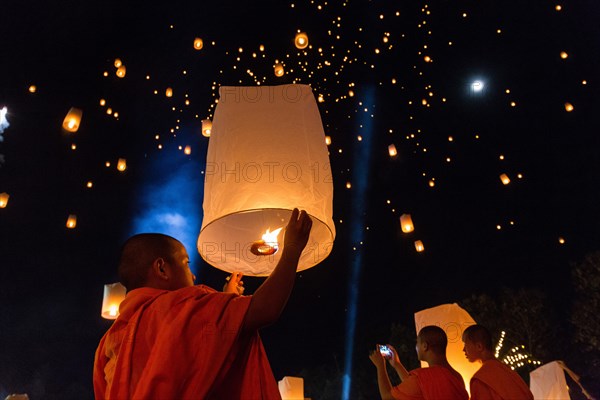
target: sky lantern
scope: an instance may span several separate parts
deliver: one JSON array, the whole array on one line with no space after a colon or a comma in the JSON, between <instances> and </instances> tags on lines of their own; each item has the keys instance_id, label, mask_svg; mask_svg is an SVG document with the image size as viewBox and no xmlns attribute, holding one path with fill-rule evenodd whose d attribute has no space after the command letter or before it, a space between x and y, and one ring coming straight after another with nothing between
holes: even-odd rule
<instances>
[{"instance_id":1,"label":"sky lantern","mask_svg":"<svg viewBox=\"0 0 600 400\"><path fill-rule=\"evenodd\" d=\"M173 95L173 89L170 87L168 87L165 92L166 97L172 97Z\"/></svg>"},{"instance_id":2,"label":"sky lantern","mask_svg":"<svg viewBox=\"0 0 600 400\"><path fill-rule=\"evenodd\" d=\"M280 259L284 247L285 227L294 208L302 208L311 216L313 224L308 243L300 258L297 271L308 269L323 261L331 252L335 236L335 227L333 221L333 181L322 122L312 89L308 85L293 84L276 86L231 87L223 86L219 89L220 98L214 113L212 135L207 150L203 207L204 217L197 244L199 252L205 261L217 268L229 272L238 271L251 276L268 276Z\"/></svg>"},{"instance_id":3,"label":"sky lantern","mask_svg":"<svg viewBox=\"0 0 600 400\"><path fill-rule=\"evenodd\" d=\"M120 65L122 66L119 66L116 72L116 75L120 78L124 78L126 74L126 69L125 65Z\"/></svg>"},{"instance_id":4,"label":"sky lantern","mask_svg":"<svg viewBox=\"0 0 600 400\"><path fill-rule=\"evenodd\" d=\"M203 47L203 40L201 38L197 37L194 40L194 49L199 50L201 50Z\"/></svg>"},{"instance_id":5,"label":"sky lantern","mask_svg":"<svg viewBox=\"0 0 600 400\"><path fill-rule=\"evenodd\" d=\"M510 182L510 178L504 173L500 175L500 179L504 185L508 185Z\"/></svg>"},{"instance_id":6,"label":"sky lantern","mask_svg":"<svg viewBox=\"0 0 600 400\"><path fill-rule=\"evenodd\" d=\"M277 63L274 67L274 72L275 76L280 77L284 75L284 68L282 64L281 63Z\"/></svg>"},{"instance_id":7,"label":"sky lantern","mask_svg":"<svg viewBox=\"0 0 600 400\"><path fill-rule=\"evenodd\" d=\"M78 130L81 122L82 114L82 110L74 107L72 107L67 114L63 122L62 126L66 131L74 133Z\"/></svg>"},{"instance_id":8,"label":"sky lantern","mask_svg":"<svg viewBox=\"0 0 600 400\"><path fill-rule=\"evenodd\" d=\"M299 377L295 377L285 376L282 380L278 381L278 387L282 400L304 400L304 383L303 378Z\"/></svg>"},{"instance_id":9,"label":"sky lantern","mask_svg":"<svg viewBox=\"0 0 600 400\"><path fill-rule=\"evenodd\" d=\"M28 89L29 92L32 93L36 93L37 89L36 85L30 85Z\"/></svg>"},{"instance_id":10,"label":"sky lantern","mask_svg":"<svg viewBox=\"0 0 600 400\"><path fill-rule=\"evenodd\" d=\"M123 64L120 58L116 58L114 61L114 67L116 68L120 68Z\"/></svg>"},{"instance_id":11,"label":"sky lantern","mask_svg":"<svg viewBox=\"0 0 600 400\"><path fill-rule=\"evenodd\" d=\"M475 320L462 308L457 303L452 304L444 304L415 313L415 325L417 333L425 326L434 325L443 329L447 335L448 343L446 353L448 361L453 368L460 373L463 378L467 391L469 391L469 381L474 374L479 368L481 364L475 363L470 363L466 358L462 350L463 348L462 335L465 329L470 326L476 324ZM426 366L427 362L421 362L422 366Z\"/></svg>"},{"instance_id":12,"label":"sky lantern","mask_svg":"<svg viewBox=\"0 0 600 400\"><path fill-rule=\"evenodd\" d=\"M201 131L202 129L202 135L205 137L209 137L211 136L212 126L212 121L209 119L206 119L202 120L202 126Z\"/></svg>"},{"instance_id":13,"label":"sky lantern","mask_svg":"<svg viewBox=\"0 0 600 400\"><path fill-rule=\"evenodd\" d=\"M191 154L191 146L187 145L186 145L184 149L184 154L189 155Z\"/></svg>"},{"instance_id":14,"label":"sky lantern","mask_svg":"<svg viewBox=\"0 0 600 400\"><path fill-rule=\"evenodd\" d=\"M77 221L77 216L73 214L70 214L68 217L66 224L66 227L70 229L72 229L76 227Z\"/></svg>"},{"instance_id":15,"label":"sky lantern","mask_svg":"<svg viewBox=\"0 0 600 400\"><path fill-rule=\"evenodd\" d=\"M564 105L566 111L569 112L570 112L574 110L574 106L570 103L568 102L567 101Z\"/></svg>"},{"instance_id":16,"label":"sky lantern","mask_svg":"<svg viewBox=\"0 0 600 400\"><path fill-rule=\"evenodd\" d=\"M118 161L117 166L117 170L122 172L126 170L127 166L126 161L127 160L123 158L119 158Z\"/></svg>"},{"instance_id":17,"label":"sky lantern","mask_svg":"<svg viewBox=\"0 0 600 400\"><path fill-rule=\"evenodd\" d=\"M414 243L416 251L419 252L423 252L424 250L424 246L421 240L416 240Z\"/></svg>"},{"instance_id":18,"label":"sky lantern","mask_svg":"<svg viewBox=\"0 0 600 400\"><path fill-rule=\"evenodd\" d=\"M331 145L332 141L331 137L329 136L325 136L325 141L326 145L329 145L327 146Z\"/></svg>"},{"instance_id":19,"label":"sky lantern","mask_svg":"<svg viewBox=\"0 0 600 400\"><path fill-rule=\"evenodd\" d=\"M118 283L106 284L104 286L104 293L101 314L102 318L113 320L117 318L119 314L119 306L121 302L125 299L126 293L126 289L121 283L117 282Z\"/></svg>"},{"instance_id":20,"label":"sky lantern","mask_svg":"<svg viewBox=\"0 0 600 400\"><path fill-rule=\"evenodd\" d=\"M401 228L404 233L408 233L413 231L414 227L411 216L410 214L402 214L400 217L400 222Z\"/></svg>"},{"instance_id":21,"label":"sky lantern","mask_svg":"<svg viewBox=\"0 0 600 400\"><path fill-rule=\"evenodd\" d=\"M304 32L300 32L296 34L294 42L296 48L300 49L304 49L308 46L308 42L309 43L307 34Z\"/></svg>"},{"instance_id":22,"label":"sky lantern","mask_svg":"<svg viewBox=\"0 0 600 400\"><path fill-rule=\"evenodd\" d=\"M568 54L564 51L563 50L560 54L561 59L565 59L568 58Z\"/></svg>"},{"instance_id":23,"label":"sky lantern","mask_svg":"<svg viewBox=\"0 0 600 400\"><path fill-rule=\"evenodd\" d=\"M397 150L394 144L390 144L388 147L388 152L390 157L394 157L398 155Z\"/></svg>"},{"instance_id":24,"label":"sky lantern","mask_svg":"<svg viewBox=\"0 0 600 400\"><path fill-rule=\"evenodd\" d=\"M7 206L10 195L8 193L4 192L2 193L0 193L0 208L4 208Z\"/></svg>"}]
</instances>

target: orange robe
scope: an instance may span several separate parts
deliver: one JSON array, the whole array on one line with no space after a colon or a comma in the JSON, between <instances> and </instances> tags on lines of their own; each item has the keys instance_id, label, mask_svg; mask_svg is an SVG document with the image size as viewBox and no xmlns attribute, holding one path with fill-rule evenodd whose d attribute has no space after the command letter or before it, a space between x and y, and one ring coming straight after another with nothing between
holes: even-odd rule
<instances>
[{"instance_id":1,"label":"orange robe","mask_svg":"<svg viewBox=\"0 0 600 400\"><path fill-rule=\"evenodd\" d=\"M495 359L491 359L484 362L480 369L473 375L470 382L471 396L471 400L533 400L533 396L526 384L520 376L508 366Z\"/></svg>"},{"instance_id":2,"label":"orange robe","mask_svg":"<svg viewBox=\"0 0 600 400\"><path fill-rule=\"evenodd\" d=\"M454 373L446 367L438 366L432 366L425 368L420 368L410 371L409 375L400 385L392 387L392 395L394 399L401 400L468 400L469 398L462 378Z\"/></svg>"},{"instance_id":3,"label":"orange robe","mask_svg":"<svg viewBox=\"0 0 600 400\"><path fill-rule=\"evenodd\" d=\"M101 340L96 351L93 380L96 399L130 400L143 399L281 399L279 391L258 332L243 333L241 328L252 297L221 293L202 285L171 291L143 288L130 291L120 307L120 315Z\"/></svg>"}]
</instances>

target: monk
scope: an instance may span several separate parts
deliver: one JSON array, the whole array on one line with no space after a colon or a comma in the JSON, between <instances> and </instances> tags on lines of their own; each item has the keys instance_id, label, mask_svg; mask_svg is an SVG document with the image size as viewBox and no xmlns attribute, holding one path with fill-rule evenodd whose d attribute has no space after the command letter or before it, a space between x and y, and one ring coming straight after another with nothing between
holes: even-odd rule
<instances>
[{"instance_id":1,"label":"monk","mask_svg":"<svg viewBox=\"0 0 600 400\"><path fill-rule=\"evenodd\" d=\"M123 246L119 266L119 273L122 284L127 288L127 297L120 306L120 315L102 339L96 351L93 380L96 399L124 400L129 399L282 399L257 330L276 321L282 312L293 287L299 258L307 243L313 222L305 211L294 209L286 228L281 259L271 274L252 296L240 296L241 274L235 273L230 277L226 294L202 285L194 286L195 277L189 267L189 257L183 245L172 237L159 234L142 234L131 237Z\"/></svg>"},{"instance_id":2,"label":"monk","mask_svg":"<svg viewBox=\"0 0 600 400\"><path fill-rule=\"evenodd\" d=\"M450 366L446 358L447 336L443 329L436 326L426 326L419 331L417 338L416 349L419 361L426 361L430 367L424 368L418 368L408 372L400 361L396 351L391 345L387 345L391 351L391 355L385 358L381 353L379 344L369 357L377 369L378 385L382 400L396 399L401 400L468 400L468 396L462 376ZM398 374L402 382L396 386L391 386L386 367L386 358Z\"/></svg>"},{"instance_id":3,"label":"monk","mask_svg":"<svg viewBox=\"0 0 600 400\"><path fill-rule=\"evenodd\" d=\"M482 366L473 376L470 381L471 400L533 400L533 396L527 385L519 375L509 367L495 358L493 348L491 334L486 328L480 325L473 325L465 329L462 338L464 345L463 351L470 362L482 362Z\"/></svg>"}]
</instances>

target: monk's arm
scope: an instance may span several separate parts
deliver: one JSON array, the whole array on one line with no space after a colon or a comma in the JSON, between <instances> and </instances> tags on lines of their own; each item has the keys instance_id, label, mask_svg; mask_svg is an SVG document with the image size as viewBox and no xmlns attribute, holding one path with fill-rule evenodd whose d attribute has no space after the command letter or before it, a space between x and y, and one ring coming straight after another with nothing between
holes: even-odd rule
<instances>
[{"instance_id":1,"label":"monk's arm","mask_svg":"<svg viewBox=\"0 0 600 400\"><path fill-rule=\"evenodd\" d=\"M384 362L381 367L377 366L377 376L378 386L380 394L382 400L393 400L392 391L392 386L388 376L386 368Z\"/></svg>"},{"instance_id":2,"label":"monk's arm","mask_svg":"<svg viewBox=\"0 0 600 400\"><path fill-rule=\"evenodd\" d=\"M271 274L253 295L244 322L244 331L252 331L266 326L277 320L284 308L291 293L295 281L298 262L303 250L307 243L312 224L311 219L305 211L299 212L298 209L294 209L285 233L283 253L279 262Z\"/></svg>"},{"instance_id":3,"label":"monk's arm","mask_svg":"<svg viewBox=\"0 0 600 400\"><path fill-rule=\"evenodd\" d=\"M403 365L403 364L399 362L393 366L395 370L399 376L402 382L403 380L403 383L408 376L409 376L409 372L407 370Z\"/></svg>"}]
</instances>

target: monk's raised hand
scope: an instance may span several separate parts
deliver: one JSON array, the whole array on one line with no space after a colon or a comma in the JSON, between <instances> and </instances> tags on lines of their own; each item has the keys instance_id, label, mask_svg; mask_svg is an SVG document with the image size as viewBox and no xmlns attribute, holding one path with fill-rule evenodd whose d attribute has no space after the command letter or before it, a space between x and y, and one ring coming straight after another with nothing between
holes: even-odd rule
<instances>
[{"instance_id":1,"label":"monk's raised hand","mask_svg":"<svg viewBox=\"0 0 600 400\"><path fill-rule=\"evenodd\" d=\"M307 244L312 226L312 220L305 210L300 211L296 207L292 212L290 219L286 228L284 240L284 251L297 255L299 257Z\"/></svg>"},{"instance_id":2,"label":"monk's raised hand","mask_svg":"<svg viewBox=\"0 0 600 400\"><path fill-rule=\"evenodd\" d=\"M385 364L385 359L382 355L379 349L379 345L376 345L374 350L369 354L369 357L372 362L375 366L375 367L379 369L380 368Z\"/></svg>"},{"instance_id":3,"label":"monk's raised hand","mask_svg":"<svg viewBox=\"0 0 600 400\"><path fill-rule=\"evenodd\" d=\"M243 283L242 279L243 275L241 272L234 272L226 279L227 281L223 288L223 292L228 293L233 293L237 294L242 295L244 291Z\"/></svg>"}]
</instances>

